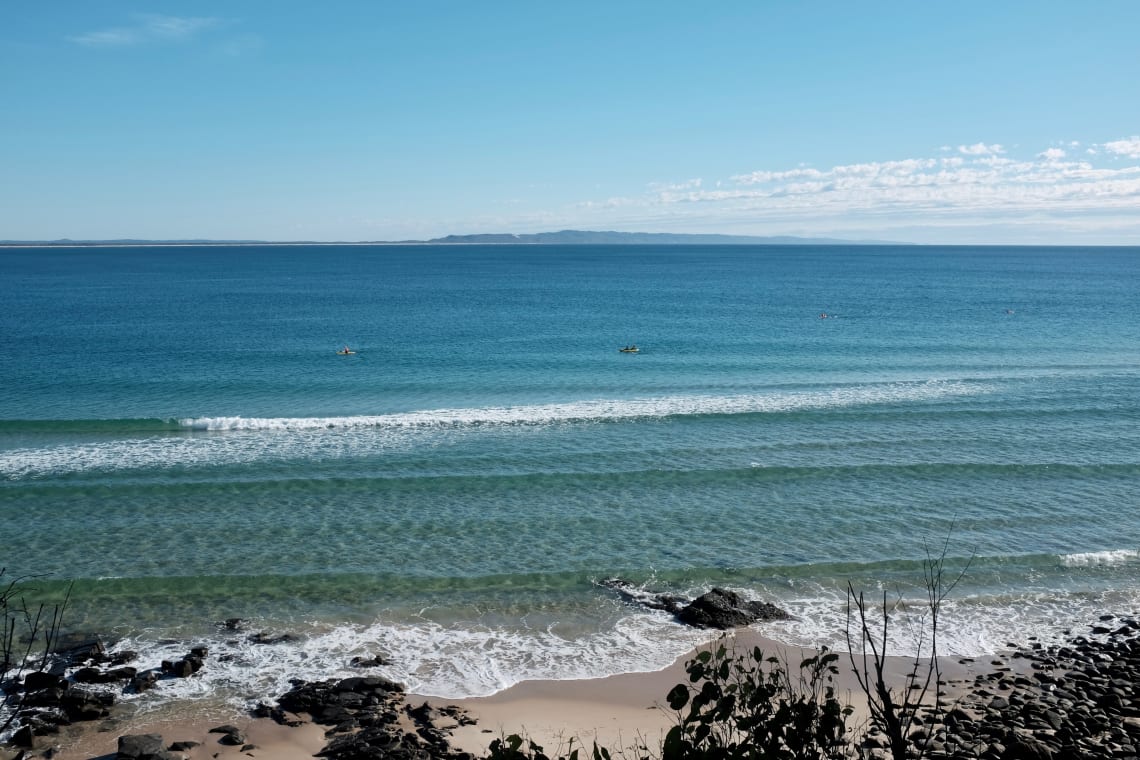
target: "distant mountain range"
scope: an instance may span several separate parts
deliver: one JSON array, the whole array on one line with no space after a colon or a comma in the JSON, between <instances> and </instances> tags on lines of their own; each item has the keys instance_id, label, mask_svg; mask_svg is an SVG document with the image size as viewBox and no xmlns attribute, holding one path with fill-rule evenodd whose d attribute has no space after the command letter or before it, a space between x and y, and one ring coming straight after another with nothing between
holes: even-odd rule
<instances>
[{"instance_id":1,"label":"distant mountain range","mask_svg":"<svg viewBox=\"0 0 1140 760\"><path fill-rule=\"evenodd\" d=\"M490 234L454 235L426 240L344 242L340 241L283 241L194 239L174 240L144 240L140 239L27 241L1 240L0 246L35 246L54 247L91 246L155 246L266 245L384 245L388 244L417 245L547 245L555 244L596 245L806 245L910 245L906 243L874 240L852 240L787 236L761 236L714 234L695 234L562 230L563 231L526 234Z\"/></svg>"}]
</instances>

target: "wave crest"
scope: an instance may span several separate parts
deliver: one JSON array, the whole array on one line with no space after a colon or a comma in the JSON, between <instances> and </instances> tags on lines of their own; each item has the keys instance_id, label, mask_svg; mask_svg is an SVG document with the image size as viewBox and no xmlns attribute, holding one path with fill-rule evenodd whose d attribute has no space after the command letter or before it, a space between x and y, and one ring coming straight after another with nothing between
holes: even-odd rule
<instances>
[{"instance_id":1,"label":"wave crest","mask_svg":"<svg viewBox=\"0 0 1140 760\"><path fill-rule=\"evenodd\" d=\"M1116 566L1126 564L1140 560L1140 550L1134 549L1117 549L1103 551L1075 553L1059 556L1062 564L1068 567L1093 566Z\"/></svg>"},{"instance_id":2,"label":"wave crest","mask_svg":"<svg viewBox=\"0 0 1140 760\"><path fill-rule=\"evenodd\" d=\"M444 428L490 425L542 425L558 423L595 422L679 416L789 412L874 404L935 400L940 398L988 393L986 386L958 381L922 381L924 382L842 387L810 391L732 395L671 396L652 398L586 400L566 403L415 411L380 415L287 418L211 417L187 418L179 421L184 428L202 431L293 431L331 429L385 428L392 429Z\"/></svg>"}]
</instances>

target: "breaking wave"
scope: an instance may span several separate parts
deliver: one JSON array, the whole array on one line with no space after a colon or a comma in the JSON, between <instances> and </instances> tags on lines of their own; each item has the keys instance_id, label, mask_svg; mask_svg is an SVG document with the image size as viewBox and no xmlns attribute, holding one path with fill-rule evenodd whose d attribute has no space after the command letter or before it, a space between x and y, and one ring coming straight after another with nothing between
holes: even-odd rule
<instances>
[{"instance_id":1,"label":"breaking wave","mask_svg":"<svg viewBox=\"0 0 1140 760\"><path fill-rule=\"evenodd\" d=\"M884 404L917 403L988 393L992 389L984 384L957 380L861 385L814 390L731 395L672 396L497 407L425 410L379 415L331 417L262 418L235 416L180 419L177 430L148 435L74 442L0 452L0 476L9 480L86 471L231 465L262 461L284 461L299 457L317 461L372 454L399 446L413 445L421 435L518 426L538 427L565 424L590 424L687 416L781 413Z\"/></svg>"}]
</instances>

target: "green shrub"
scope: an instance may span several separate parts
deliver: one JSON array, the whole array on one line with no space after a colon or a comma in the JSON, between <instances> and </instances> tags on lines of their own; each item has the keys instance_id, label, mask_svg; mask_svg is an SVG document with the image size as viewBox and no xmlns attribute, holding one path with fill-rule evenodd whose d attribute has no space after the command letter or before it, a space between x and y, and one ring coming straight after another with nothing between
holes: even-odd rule
<instances>
[{"instance_id":1,"label":"green shrub","mask_svg":"<svg viewBox=\"0 0 1140 760\"><path fill-rule=\"evenodd\" d=\"M662 747L662 760L813 760L851 756L846 723L852 707L840 704L834 685L838 656L825 648L816 655L800 662L800 675L794 681L779 658L765 657L759 647L738 655L722 646L702 651L685 665L690 682L676 685L666 696L670 707L677 712L678 722L667 734Z\"/></svg>"},{"instance_id":2,"label":"green shrub","mask_svg":"<svg viewBox=\"0 0 1140 760\"><path fill-rule=\"evenodd\" d=\"M714 649L703 650L685 664L689 682L676 685L666 697L669 706L676 714L676 722L667 734L658 754L646 747L636 747L638 760L781 760L826 760L853 756L845 722L852 708L839 702L833 682L838 656L824 648L817 655L801 661L799 676L793 681L779 658L765 657L758 647L739 655L719 643ZM540 745L515 734L491 742L487 757L491 760L552 760ZM582 758L571 740L569 753L556 755L556 760L611 760L611 752L595 743L588 758ZM615 750L617 757L626 757L624 750Z\"/></svg>"}]
</instances>

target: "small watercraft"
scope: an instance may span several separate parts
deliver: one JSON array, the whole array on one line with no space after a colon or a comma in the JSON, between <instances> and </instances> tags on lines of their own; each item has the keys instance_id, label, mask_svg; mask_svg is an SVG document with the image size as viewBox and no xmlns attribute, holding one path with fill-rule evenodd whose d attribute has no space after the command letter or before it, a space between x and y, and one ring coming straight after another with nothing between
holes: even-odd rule
<instances>
[{"instance_id":1,"label":"small watercraft","mask_svg":"<svg viewBox=\"0 0 1140 760\"><path fill-rule=\"evenodd\" d=\"M635 345L632 344L619 348L619 352L624 353L639 353L639 348Z\"/></svg>"},{"instance_id":2,"label":"small watercraft","mask_svg":"<svg viewBox=\"0 0 1140 760\"><path fill-rule=\"evenodd\" d=\"M346 346L342 349L337 351L337 355L355 355L356 351L353 350Z\"/></svg>"}]
</instances>

